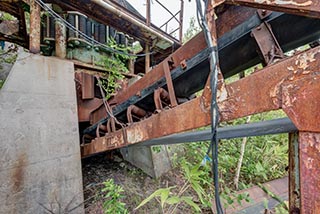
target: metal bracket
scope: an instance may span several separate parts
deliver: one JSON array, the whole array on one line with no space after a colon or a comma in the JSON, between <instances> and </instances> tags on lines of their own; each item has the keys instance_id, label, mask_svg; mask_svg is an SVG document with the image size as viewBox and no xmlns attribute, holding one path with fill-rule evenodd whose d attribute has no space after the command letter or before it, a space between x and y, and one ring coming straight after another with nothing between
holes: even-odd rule
<instances>
[{"instance_id":1,"label":"metal bracket","mask_svg":"<svg viewBox=\"0 0 320 214\"><path fill-rule=\"evenodd\" d=\"M170 99L169 93L164 89L163 88L159 88L154 91L154 101L156 109L156 112L161 112L161 111L163 108L163 102L168 103L169 103Z\"/></svg>"},{"instance_id":2,"label":"metal bracket","mask_svg":"<svg viewBox=\"0 0 320 214\"><path fill-rule=\"evenodd\" d=\"M132 105L128 107L127 112L127 119L129 124L131 124L135 121L133 121L133 117L135 117L139 119L145 117L147 114L147 112L141 108L138 107L134 105Z\"/></svg>"},{"instance_id":3,"label":"metal bracket","mask_svg":"<svg viewBox=\"0 0 320 214\"><path fill-rule=\"evenodd\" d=\"M169 95L170 99L171 107L174 107L178 105L176 97L171 76L170 68L168 62L164 62L166 63L163 63L163 68L167 84Z\"/></svg>"},{"instance_id":4,"label":"metal bracket","mask_svg":"<svg viewBox=\"0 0 320 214\"><path fill-rule=\"evenodd\" d=\"M276 59L280 59L284 58L284 54L277 40L272 31L271 27L268 23L264 22L261 25L256 28L251 32L251 36L255 39L259 49L258 50L261 56L264 61L264 65L269 65L273 63Z\"/></svg>"}]
</instances>

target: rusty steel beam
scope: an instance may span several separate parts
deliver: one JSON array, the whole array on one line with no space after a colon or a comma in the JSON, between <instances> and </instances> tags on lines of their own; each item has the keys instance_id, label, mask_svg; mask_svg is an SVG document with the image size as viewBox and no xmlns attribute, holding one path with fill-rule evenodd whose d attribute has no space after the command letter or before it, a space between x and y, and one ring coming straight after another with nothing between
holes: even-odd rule
<instances>
[{"instance_id":1,"label":"rusty steel beam","mask_svg":"<svg viewBox=\"0 0 320 214\"><path fill-rule=\"evenodd\" d=\"M220 109L221 121L227 121L262 112L278 109L282 107L282 86L293 79L303 78L307 75L312 75L320 66L320 47L317 47L272 65L247 77L230 84L223 88L227 92L219 92L228 96L221 97L218 104ZM163 111L144 120L133 124L125 128L125 131L120 130L101 138L97 138L90 143L83 146L82 151L83 157L99 152L117 148L155 138L181 132L208 125L210 124L210 110L211 94L207 93L206 95L195 99L169 110ZM307 67L310 72L308 73L304 72ZM193 117L186 117L187 114Z\"/></svg>"},{"instance_id":2,"label":"rusty steel beam","mask_svg":"<svg viewBox=\"0 0 320 214\"><path fill-rule=\"evenodd\" d=\"M319 114L320 106L320 79L319 68L313 68L309 67L308 62L317 60L314 54L310 54L303 57L298 64L300 67L300 71L293 70L293 72L300 73L306 77L297 80L294 78L289 82L283 85L282 90L283 109L293 122L300 131L307 131L316 132L320 133L320 127L319 123L320 119L320 112ZM311 75L307 75L313 71L317 71L318 72Z\"/></svg>"},{"instance_id":3,"label":"rusty steel beam","mask_svg":"<svg viewBox=\"0 0 320 214\"><path fill-rule=\"evenodd\" d=\"M35 54L40 53L40 44L41 20L40 11L41 13L41 8L35 0L30 0L30 33L29 48L30 52Z\"/></svg>"},{"instance_id":4,"label":"rusty steel beam","mask_svg":"<svg viewBox=\"0 0 320 214\"><path fill-rule=\"evenodd\" d=\"M300 196L301 204L300 213L305 214L315 214L320 213L320 154L319 156L320 150L320 133L308 132L299 132L299 148L300 170L299 178L300 180ZM316 114L320 114L315 112L314 112Z\"/></svg>"},{"instance_id":5,"label":"rusty steel beam","mask_svg":"<svg viewBox=\"0 0 320 214\"><path fill-rule=\"evenodd\" d=\"M230 4L245 6L253 7L256 8L269 10L282 12L297 15L315 18L320 18L320 1L316 0L220 0L220 3L224 2Z\"/></svg>"}]
</instances>

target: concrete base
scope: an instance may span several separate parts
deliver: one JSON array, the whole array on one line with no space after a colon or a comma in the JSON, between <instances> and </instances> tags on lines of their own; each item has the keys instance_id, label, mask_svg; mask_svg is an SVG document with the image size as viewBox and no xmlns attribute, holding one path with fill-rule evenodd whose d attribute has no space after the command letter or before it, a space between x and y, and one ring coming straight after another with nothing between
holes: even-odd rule
<instances>
[{"instance_id":1,"label":"concrete base","mask_svg":"<svg viewBox=\"0 0 320 214\"><path fill-rule=\"evenodd\" d=\"M129 162L135 166L143 170L144 172L152 177L157 178L171 169L171 164L169 155L165 146L158 146L157 149L159 151L153 151L151 146L132 146L128 148L123 148L122 147L121 152L125 160Z\"/></svg>"},{"instance_id":2,"label":"concrete base","mask_svg":"<svg viewBox=\"0 0 320 214\"><path fill-rule=\"evenodd\" d=\"M77 115L76 94L74 80L74 69L72 63L62 60L34 55L29 55L17 60L0 92L0 202L1 206L0 213L8 214L13 213L35 214L39 213L84 213L82 202L83 202L82 181L79 140Z\"/></svg>"}]
</instances>

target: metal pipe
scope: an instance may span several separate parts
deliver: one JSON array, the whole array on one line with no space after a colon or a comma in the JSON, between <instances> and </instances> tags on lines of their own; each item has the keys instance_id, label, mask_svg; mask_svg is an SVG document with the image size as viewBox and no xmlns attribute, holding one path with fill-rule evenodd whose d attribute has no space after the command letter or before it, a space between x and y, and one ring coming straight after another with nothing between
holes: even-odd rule
<instances>
[{"instance_id":1,"label":"metal pipe","mask_svg":"<svg viewBox=\"0 0 320 214\"><path fill-rule=\"evenodd\" d=\"M144 30L149 33L153 34L159 38L166 41L167 42L171 45L173 45L174 42L163 36L162 34L147 26L143 23L134 18L120 10L115 7L109 3L105 1L101 0L92 0L92 2L97 4L98 5L99 5L105 9L106 9L112 12L123 19L124 19L136 25Z\"/></svg>"}]
</instances>

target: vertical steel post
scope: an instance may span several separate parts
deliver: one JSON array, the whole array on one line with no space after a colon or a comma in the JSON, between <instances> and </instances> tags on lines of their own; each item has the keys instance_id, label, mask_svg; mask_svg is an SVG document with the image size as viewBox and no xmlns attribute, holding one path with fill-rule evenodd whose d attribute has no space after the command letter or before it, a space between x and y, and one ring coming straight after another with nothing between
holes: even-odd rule
<instances>
[{"instance_id":1,"label":"vertical steel post","mask_svg":"<svg viewBox=\"0 0 320 214\"><path fill-rule=\"evenodd\" d=\"M60 58L66 58L67 53L66 48L66 28L64 24L59 20L56 20L55 23L55 33L56 31L55 38L55 55Z\"/></svg>"},{"instance_id":2,"label":"vertical steel post","mask_svg":"<svg viewBox=\"0 0 320 214\"><path fill-rule=\"evenodd\" d=\"M300 210L302 214L315 214L320 213L320 154L320 133L310 132L299 132L299 146L300 168L300 188L301 208Z\"/></svg>"},{"instance_id":3,"label":"vertical steel post","mask_svg":"<svg viewBox=\"0 0 320 214\"><path fill-rule=\"evenodd\" d=\"M289 213L294 214L299 214L300 212L300 181L299 176L300 172L299 171L300 167L299 162L299 134L297 133L290 133L289 136Z\"/></svg>"},{"instance_id":4,"label":"vertical steel post","mask_svg":"<svg viewBox=\"0 0 320 214\"><path fill-rule=\"evenodd\" d=\"M40 15L41 9L40 5L34 0L30 0L30 37L29 46L30 52L36 54L40 53L40 35L41 19Z\"/></svg>"},{"instance_id":5,"label":"vertical steel post","mask_svg":"<svg viewBox=\"0 0 320 214\"><path fill-rule=\"evenodd\" d=\"M150 67L150 53L149 55L150 49L150 45L147 43L146 42L145 49L145 54L146 52L145 61L145 73L147 73L149 71ZM151 2L150 0L146 0L146 22L147 26L150 26L151 22Z\"/></svg>"},{"instance_id":6,"label":"vertical steel post","mask_svg":"<svg viewBox=\"0 0 320 214\"><path fill-rule=\"evenodd\" d=\"M179 39L180 43L182 43L183 35L183 23L184 7L184 0L181 0L179 19L179 23L180 27L179 32Z\"/></svg>"}]
</instances>

